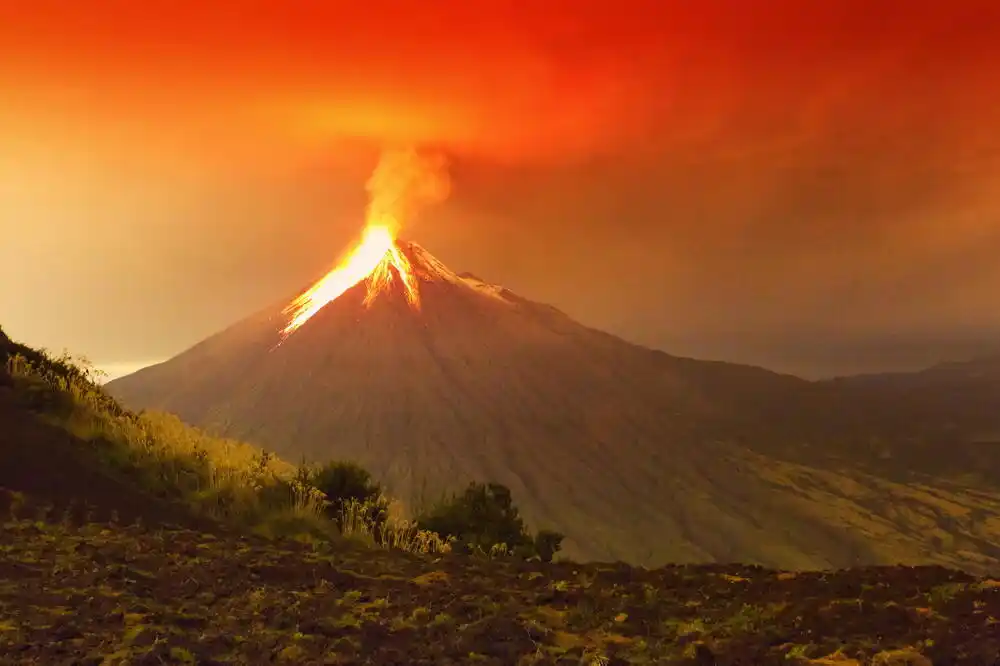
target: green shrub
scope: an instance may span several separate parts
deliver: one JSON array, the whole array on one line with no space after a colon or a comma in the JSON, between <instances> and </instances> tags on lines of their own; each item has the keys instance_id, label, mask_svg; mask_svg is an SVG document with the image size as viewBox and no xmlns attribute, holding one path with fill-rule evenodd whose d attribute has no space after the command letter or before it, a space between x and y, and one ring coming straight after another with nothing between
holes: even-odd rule
<instances>
[{"instance_id":1,"label":"green shrub","mask_svg":"<svg viewBox=\"0 0 1000 666\"><path fill-rule=\"evenodd\" d=\"M442 537L454 539L457 546L469 553L479 553L497 555L510 554L525 558L536 556L544 561L549 561L560 548L563 535L547 530L540 531L535 537L531 536L512 499L510 490L502 484L472 482L462 494L455 495L437 505L416 521L420 529L436 533Z\"/></svg>"},{"instance_id":2,"label":"green shrub","mask_svg":"<svg viewBox=\"0 0 1000 666\"><path fill-rule=\"evenodd\" d=\"M561 550L564 535L560 533L550 530L539 530L536 534L534 540L535 551L539 558L544 562L551 562L555 554Z\"/></svg>"}]
</instances>

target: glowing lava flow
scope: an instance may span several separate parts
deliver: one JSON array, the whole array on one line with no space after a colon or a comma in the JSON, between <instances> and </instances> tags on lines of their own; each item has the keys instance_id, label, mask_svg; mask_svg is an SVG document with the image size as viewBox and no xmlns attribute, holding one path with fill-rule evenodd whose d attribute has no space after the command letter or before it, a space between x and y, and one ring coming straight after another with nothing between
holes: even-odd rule
<instances>
[{"instance_id":1,"label":"glowing lava flow","mask_svg":"<svg viewBox=\"0 0 1000 666\"><path fill-rule=\"evenodd\" d=\"M369 307L381 292L390 288L394 280L399 279L404 294L411 307L419 308L418 283L409 260L396 243L395 236L401 223L411 221L422 206L442 201L448 196L450 185L444 160L441 156L420 154L415 148L384 150L373 172L365 184L370 197L365 215L366 227L360 243L329 273L289 305L283 312L290 318L280 334L283 340L300 328L328 304L362 281L367 281L367 294L363 303Z\"/></svg>"},{"instance_id":2,"label":"glowing lava flow","mask_svg":"<svg viewBox=\"0 0 1000 666\"><path fill-rule=\"evenodd\" d=\"M390 225L371 225L366 228L359 244L340 264L289 305L283 312L290 317L288 324L281 332L282 338L286 338L297 330L329 303L360 282L367 280L367 294L364 301L365 305L371 305L380 292L388 289L395 278L393 268L401 280L405 295L411 306L419 307L419 296L418 285L409 261L396 244Z\"/></svg>"}]
</instances>

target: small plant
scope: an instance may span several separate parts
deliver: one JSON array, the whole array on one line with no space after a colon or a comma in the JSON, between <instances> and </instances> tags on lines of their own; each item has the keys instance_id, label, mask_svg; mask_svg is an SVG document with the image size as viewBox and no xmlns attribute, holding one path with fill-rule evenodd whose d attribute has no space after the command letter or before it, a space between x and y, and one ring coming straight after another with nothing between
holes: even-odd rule
<instances>
[{"instance_id":1,"label":"small plant","mask_svg":"<svg viewBox=\"0 0 1000 666\"><path fill-rule=\"evenodd\" d=\"M8 503L9 520L15 521L21 518L25 506L26 500L25 496L21 493L2 489L0 492L0 497L4 497Z\"/></svg>"},{"instance_id":2,"label":"small plant","mask_svg":"<svg viewBox=\"0 0 1000 666\"><path fill-rule=\"evenodd\" d=\"M537 556L544 562L551 562L555 554L561 550L564 535L560 533L550 530L539 530L536 534L534 540L534 546Z\"/></svg>"},{"instance_id":3,"label":"small plant","mask_svg":"<svg viewBox=\"0 0 1000 666\"><path fill-rule=\"evenodd\" d=\"M946 604L967 588L967 585L960 583L946 583L934 587L929 590L926 595L929 603L933 606L938 606Z\"/></svg>"},{"instance_id":4,"label":"small plant","mask_svg":"<svg viewBox=\"0 0 1000 666\"><path fill-rule=\"evenodd\" d=\"M799 659L808 659L813 649L813 645L807 645L799 644L791 646L785 654L785 658L790 660Z\"/></svg>"}]
</instances>

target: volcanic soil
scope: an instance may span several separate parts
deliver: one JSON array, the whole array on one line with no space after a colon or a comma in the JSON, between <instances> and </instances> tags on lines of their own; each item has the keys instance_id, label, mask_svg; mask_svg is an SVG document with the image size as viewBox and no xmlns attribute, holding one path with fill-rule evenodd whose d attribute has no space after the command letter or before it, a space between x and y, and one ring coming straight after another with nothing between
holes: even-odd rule
<instances>
[{"instance_id":1,"label":"volcanic soil","mask_svg":"<svg viewBox=\"0 0 1000 666\"><path fill-rule=\"evenodd\" d=\"M881 567L822 573L782 572L738 565L684 565L648 570L621 565L495 561L451 555L432 557L369 549L350 543L316 545L131 525L54 523L12 518L0 533L0 664L186 663L405 664L935 664L994 665L1000 657L1000 582L937 567Z\"/></svg>"}]
</instances>

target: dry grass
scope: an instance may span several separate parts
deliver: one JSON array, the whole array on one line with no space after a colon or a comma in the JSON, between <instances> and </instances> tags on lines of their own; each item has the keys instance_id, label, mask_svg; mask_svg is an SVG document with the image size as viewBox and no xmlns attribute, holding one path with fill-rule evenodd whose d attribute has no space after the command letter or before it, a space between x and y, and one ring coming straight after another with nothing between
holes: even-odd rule
<instances>
[{"instance_id":1,"label":"dry grass","mask_svg":"<svg viewBox=\"0 0 1000 666\"><path fill-rule=\"evenodd\" d=\"M365 503L352 500L346 503L341 513L341 530L343 535L374 545L380 545L387 548L424 553L438 553L450 551L450 541L443 539L436 533L418 529L415 522L392 514L386 524L380 526L368 519L368 509Z\"/></svg>"},{"instance_id":2,"label":"dry grass","mask_svg":"<svg viewBox=\"0 0 1000 666\"><path fill-rule=\"evenodd\" d=\"M8 358L7 368L20 398L45 419L93 446L93 453L109 468L124 474L155 495L185 502L195 513L269 537L325 538L337 535L336 523L327 516L328 499L308 482L309 468L297 467L269 453L239 441L215 437L187 425L171 414L150 411L137 414L123 410L99 385L100 376L84 358L65 356L30 360L19 353ZM368 519L370 512L365 504L354 502L345 507L342 535L374 545L414 552L443 552L449 545L435 534L417 530L413 523L396 516L380 527Z\"/></svg>"}]
</instances>

